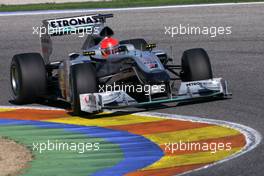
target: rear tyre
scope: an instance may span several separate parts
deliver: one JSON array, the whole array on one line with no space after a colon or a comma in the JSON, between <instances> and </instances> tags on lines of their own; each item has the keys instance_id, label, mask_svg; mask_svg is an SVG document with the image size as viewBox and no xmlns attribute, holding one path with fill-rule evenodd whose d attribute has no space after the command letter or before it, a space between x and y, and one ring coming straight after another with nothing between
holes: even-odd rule
<instances>
[{"instance_id":1,"label":"rear tyre","mask_svg":"<svg viewBox=\"0 0 264 176\"><path fill-rule=\"evenodd\" d=\"M23 54L19 54L14 56L12 59L10 70L10 79L13 98L14 103L18 104L33 103L36 99L37 98L44 96L46 94L47 84L46 71L44 62L42 56L38 53L25 53Z\"/></svg>"},{"instance_id":2,"label":"rear tyre","mask_svg":"<svg viewBox=\"0 0 264 176\"><path fill-rule=\"evenodd\" d=\"M194 81L212 79L213 77L212 70L209 58L207 53L204 49L200 48L195 48L197 49L191 49L184 52L182 58L182 70L181 75L182 81Z\"/></svg>"},{"instance_id":3,"label":"rear tyre","mask_svg":"<svg viewBox=\"0 0 264 176\"><path fill-rule=\"evenodd\" d=\"M140 50L145 51L147 50L146 45L147 47L147 42L143 39L141 38L137 38L139 39L132 39L120 41L120 44L130 44L134 45L135 49L136 49Z\"/></svg>"},{"instance_id":4,"label":"rear tyre","mask_svg":"<svg viewBox=\"0 0 264 176\"><path fill-rule=\"evenodd\" d=\"M80 105L80 100L79 95L85 93L93 93L97 92L97 84L96 73L95 69L93 65L89 63L85 63L81 64L78 64L71 66L71 76L72 96L72 108L73 112L75 115L79 115L82 114L81 108Z\"/></svg>"}]
</instances>

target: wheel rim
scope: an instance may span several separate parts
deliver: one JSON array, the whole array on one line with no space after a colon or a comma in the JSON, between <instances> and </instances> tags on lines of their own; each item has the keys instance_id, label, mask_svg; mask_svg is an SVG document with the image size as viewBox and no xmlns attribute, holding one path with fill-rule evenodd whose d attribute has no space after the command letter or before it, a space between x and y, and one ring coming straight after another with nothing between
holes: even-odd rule
<instances>
[{"instance_id":1,"label":"wheel rim","mask_svg":"<svg viewBox=\"0 0 264 176\"><path fill-rule=\"evenodd\" d=\"M11 69L11 84L13 92L15 95L18 95L20 85L19 85L20 83L19 82L18 71L16 66L12 66Z\"/></svg>"}]
</instances>

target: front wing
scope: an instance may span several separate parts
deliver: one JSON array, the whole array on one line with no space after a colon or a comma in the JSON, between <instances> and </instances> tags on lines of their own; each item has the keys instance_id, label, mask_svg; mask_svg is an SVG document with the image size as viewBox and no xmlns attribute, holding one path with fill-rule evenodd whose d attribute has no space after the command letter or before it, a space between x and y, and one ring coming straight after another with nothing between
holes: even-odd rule
<instances>
[{"instance_id":1,"label":"front wing","mask_svg":"<svg viewBox=\"0 0 264 176\"><path fill-rule=\"evenodd\" d=\"M103 109L110 109L130 107L139 107L147 105L151 105L163 103L178 102L178 103L183 102L188 102L202 99L211 98L217 98L222 97L222 98L232 95L228 91L227 82L221 78L215 78L213 79L206 80L187 82L181 82L181 84L177 96L172 96L164 98L154 99L150 99L146 102L138 102L127 94L126 92L122 91L114 92L92 93L84 94L80 94L80 103L82 111L90 113L97 112Z\"/></svg>"}]
</instances>

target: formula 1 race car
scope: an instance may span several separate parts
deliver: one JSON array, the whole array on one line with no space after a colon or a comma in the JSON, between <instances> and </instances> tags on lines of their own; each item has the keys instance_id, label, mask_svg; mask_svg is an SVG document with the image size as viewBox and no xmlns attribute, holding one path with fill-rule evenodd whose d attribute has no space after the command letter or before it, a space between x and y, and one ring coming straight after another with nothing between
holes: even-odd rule
<instances>
[{"instance_id":1,"label":"formula 1 race car","mask_svg":"<svg viewBox=\"0 0 264 176\"><path fill-rule=\"evenodd\" d=\"M15 55L12 60L10 70L10 78L14 101L19 104L32 103L38 98L61 100L70 103L75 114L79 114L83 112L93 113L106 109L119 108L131 106L135 107L160 103L175 102L183 102L212 97L225 97L229 95L227 88L227 83L221 78L213 78L212 71L208 55L204 49L199 48L187 50L183 53L181 65L168 64L173 60L163 51L159 50L155 50L156 44L148 43L142 38L124 40L119 41L113 37L114 33L110 27L104 25L107 18L113 17L113 14L94 14L89 15L43 20L43 26L47 31L41 36L42 52L42 56L38 53L25 53ZM51 36L61 36L67 34L74 34L84 32L88 34L86 40L83 45L81 53L71 53L68 58L64 58L60 61L50 62L50 56L52 52ZM177 88L175 82L181 83Z\"/></svg>"}]
</instances>

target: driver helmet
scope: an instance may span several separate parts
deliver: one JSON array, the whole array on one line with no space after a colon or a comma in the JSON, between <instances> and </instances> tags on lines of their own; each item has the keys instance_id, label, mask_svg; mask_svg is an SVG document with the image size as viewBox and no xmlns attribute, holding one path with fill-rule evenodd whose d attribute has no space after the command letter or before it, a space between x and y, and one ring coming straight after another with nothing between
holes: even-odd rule
<instances>
[{"instance_id":1,"label":"driver helmet","mask_svg":"<svg viewBox=\"0 0 264 176\"><path fill-rule=\"evenodd\" d=\"M103 57L107 58L110 54L114 54L116 53L116 49L118 49L115 47L119 45L119 41L117 39L110 37L105 37L101 42L100 46Z\"/></svg>"}]
</instances>

